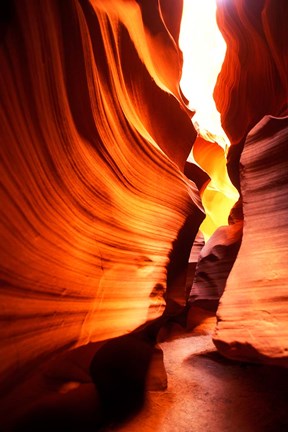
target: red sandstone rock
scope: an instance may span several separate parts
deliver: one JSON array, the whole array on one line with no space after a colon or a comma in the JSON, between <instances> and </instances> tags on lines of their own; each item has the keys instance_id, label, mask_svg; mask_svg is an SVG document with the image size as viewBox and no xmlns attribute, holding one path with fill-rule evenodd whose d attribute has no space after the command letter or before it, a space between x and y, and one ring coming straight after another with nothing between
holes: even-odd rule
<instances>
[{"instance_id":1,"label":"red sandstone rock","mask_svg":"<svg viewBox=\"0 0 288 432\"><path fill-rule=\"evenodd\" d=\"M179 4L173 3L173 17L169 15L169 0L153 1L92 0L72 2L17 0L1 35L0 60L1 220L0 358L1 392L19 385L20 377L26 377L46 359L73 347L125 334L163 312L167 265L172 246L179 232L178 250L174 254L169 283L171 293L183 301L183 286L189 249L203 216L197 188L183 174L185 162L197 135L179 85L183 57L177 45L179 29ZM283 364L287 358L287 262L287 225L287 147L287 120L271 120L248 137L242 157L241 188L244 212L244 236L239 255L228 281L218 314L219 323L213 340L221 352L232 358ZM279 115L287 110L287 0L271 1L248 2L243 0L218 1L219 24L228 45L226 58L215 89L215 96L225 130L237 151L232 163L237 185L237 161L246 135L265 114ZM209 146L199 139L198 156L212 161L211 153L204 155ZM13 416L14 407L1 402L2 417Z\"/></svg>"},{"instance_id":2,"label":"red sandstone rock","mask_svg":"<svg viewBox=\"0 0 288 432\"><path fill-rule=\"evenodd\" d=\"M162 294L166 287L166 270L172 245L186 217L195 218L193 229L197 232L203 213L197 188L183 175L184 164L196 137L196 133L179 90L182 59L177 43L176 15L169 21L174 30L169 33L155 2L113 1L72 2L17 0L1 37L0 59L1 210L0 228L1 232L0 266L1 276L0 307L1 324L0 331L0 379L2 392L19 384L19 380L49 357L73 347L129 333L138 326L162 314L165 302ZM161 295L150 296L155 286L162 286Z\"/></svg>"},{"instance_id":3,"label":"red sandstone rock","mask_svg":"<svg viewBox=\"0 0 288 432\"><path fill-rule=\"evenodd\" d=\"M288 48L287 44L288 36L288 2L284 0L275 1L271 0L260 0L251 2L246 0L232 0L226 1L218 0L217 18L219 27L226 42L227 49L223 65L214 90L214 96L218 110L221 114L221 123L232 144L239 143L263 116L269 114L278 116L287 111L288 77Z\"/></svg>"},{"instance_id":4,"label":"red sandstone rock","mask_svg":"<svg viewBox=\"0 0 288 432\"><path fill-rule=\"evenodd\" d=\"M288 255L287 232L288 210L288 160L287 156L288 134L288 118L276 118L267 115L248 135L240 160L240 182L243 205L244 222L242 243L235 263L230 274L217 312L218 322L213 340L219 351L226 356L234 359L283 365L288 366L288 334L287 323L288 319L287 302L288 290L287 286L288 274L287 259Z\"/></svg>"},{"instance_id":5,"label":"red sandstone rock","mask_svg":"<svg viewBox=\"0 0 288 432\"><path fill-rule=\"evenodd\" d=\"M206 243L200 252L195 272L195 276L190 291L189 300L191 303L197 300L219 300L223 293L227 279L235 261L241 243L243 222L241 221L232 225L222 226L218 228Z\"/></svg>"}]
</instances>

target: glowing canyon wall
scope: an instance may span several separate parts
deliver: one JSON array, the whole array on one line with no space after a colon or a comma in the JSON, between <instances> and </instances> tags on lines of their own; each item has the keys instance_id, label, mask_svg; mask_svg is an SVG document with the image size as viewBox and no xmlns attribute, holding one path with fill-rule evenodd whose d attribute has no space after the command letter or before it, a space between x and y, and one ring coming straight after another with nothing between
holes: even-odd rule
<instances>
[{"instance_id":1,"label":"glowing canyon wall","mask_svg":"<svg viewBox=\"0 0 288 432\"><path fill-rule=\"evenodd\" d=\"M182 172L196 134L179 90L182 59L176 43L181 14L175 13L170 34L154 1L148 9L137 2L107 1L15 1L8 11L1 41L1 260L1 380L8 386L34 364L58 351L127 333L163 312L163 292L166 288L166 268L172 243L187 216L194 218L196 230L204 217L197 187ZM152 295L156 285L160 294Z\"/></svg>"},{"instance_id":2,"label":"glowing canyon wall","mask_svg":"<svg viewBox=\"0 0 288 432\"><path fill-rule=\"evenodd\" d=\"M177 295L177 278L167 279L171 249L180 229L187 220L192 227L189 242L193 241L205 216L200 198L213 172L209 167L220 151L198 136L197 149L200 165L207 174L197 167L184 175L187 159L198 134L190 120L193 115L179 86L183 59L178 44L182 1L80 0L62 2L51 0L18 0L7 3L1 19L0 62L1 217L0 366L1 387L6 390L29 370L57 352L130 332L142 324L161 315L164 308L164 292L181 305L186 301L183 292ZM287 126L284 120L270 120L258 144L253 133L244 145L248 133L266 114L278 117L287 115L287 2L256 1L251 9L248 1L218 1L218 22L227 43L227 54L215 88L215 97L225 131L232 143L228 156L228 172L243 201L244 222L243 241L220 307L215 343L224 354L231 355L227 346L236 344L239 358L248 338L242 330L242 320L249 324L251 313L258 331L252 334L253 359L281 357L287 359L287 312L284 304L287 299L287 208L285 198L287 183L286 135L283 131ZM260 252L261 265L275 263L273 274L259 275L258 244L263 235L265 245ZM265 169L268 157L273 177ZM240 285L239 273L245 271L245 280ZM258 303L265 312L255 314ZM201 156L211 148L201 166ZM259 213L267 214L259 224ZM259 159L251 157L259 151ZM243 171L238 170L239 158ZM266 324L262 329L262 315Z\"/></svg>"}]
</instances>

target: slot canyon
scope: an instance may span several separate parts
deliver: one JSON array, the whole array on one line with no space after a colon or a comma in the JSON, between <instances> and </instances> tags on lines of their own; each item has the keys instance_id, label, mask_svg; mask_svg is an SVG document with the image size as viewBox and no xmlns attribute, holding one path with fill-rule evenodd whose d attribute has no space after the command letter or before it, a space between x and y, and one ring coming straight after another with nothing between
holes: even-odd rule
<instances>
[{"instance_id":1,"label":"slot canyon","mask_svg":"<svg viewBox=\"0 0 288 432\"><path fill-rule=\"evenodd\" d=\"M2 0L0 4L0 228L1 238L0 261L0 432L64 431L181 432L288 432L288 141L288 0ZM220 64L211 24L200 21L196 6L191 17L183 15L189 2L214 11L215 26L224 48ZM213 115L203 101L206 90L214 106ZM213 73L215 77L201 87L200 81ZM215 129L208 123L215 116L219 125ZM190 49L194 44L205 64ZM181 26L185 19L189 42Z\"/></svg>"}]
</instances>

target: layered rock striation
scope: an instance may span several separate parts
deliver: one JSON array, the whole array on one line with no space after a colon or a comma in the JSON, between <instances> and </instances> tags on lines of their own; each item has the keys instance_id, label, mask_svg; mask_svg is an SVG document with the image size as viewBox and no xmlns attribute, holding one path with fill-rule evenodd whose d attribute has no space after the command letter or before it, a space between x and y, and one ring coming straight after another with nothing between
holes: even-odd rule
<instances>
[{"instance_id":1,"label":"layered rock striation","mask_svg":"<svg viewBox=\"0 0 288 432\"><path fill-rule=\"evenodd\" d=\"M266 116L248 134L240 160L240 182L243 205L244 224L242 242L234 265L228 279L217 313L218 321L213 340L219 351L228 357L245 361L266 362L272 364L287 365L288 350L287 311L287 281L288 277L287 262L288 251L287 238L288 204L286 197L288 192L288 163L287 154L288 132L288 118L278 118Z\"/></svg>"},{"instance_id":2,"label":"layered rock striation","mask_svg":"<svg viewBox=\"0 0 288 432\"><path fill-rule=\"evenodd\" d=\"M46 359L68 349L128 333L140 325L161 315L165 306L166 274L173 242L187 217L195 221L196 233L204 215L196 185L183 174L184 165L196 137L196 132L191 122L191 113L187 108L179 87L182 63L182 56L177 44L181 12L181 1L174 9L176 14L169 14L169 3L128 1L50 1L17 1L3 5L0 50L0 85L1 195L0 308L1 322L0 371L1 389L5 393ZM155 296L155 287L162 287Z\"/></svg>"},{"instance_id":3,"label":"layered rock striation","mask_svg":"<svg viewBox=\"0 0 288 432\"><path fill-rule=\"evenodd\" d=\"M218 23L227 44L227 53L215 87L214 95L225 131L231 142L226 173L224 151L215 143L209 143L198 136L191 120L193 116L180 87L183 58L178 43L182 1L72 0L64 3L53 0L16 0L3 2L0 38L0 101L1 189L0 229L1 237L0 262L1 281L0 296L0 374L1 396L16 388L19 382L47 359L76 347L124 335L162 315L166 300L169 307L184 307L186 299L185 284L190 250L204 216L200 195L212 221L213 207L221 207L222 198L234 203L235 194L226 193L229 176L240 195L239 204L242 221L231 219L206 245L199 259L215 255L218 266L205 267L205 289L210 289L209 277L215 280L213 298L222 296L218 313L218 322L213 339L219 351L229 358L287 364L287 199L287 57L287 36L288 2L284 1L260 0L252 3L246 0L218 1ZM198 168L186 164L193 146ZM234 243L232 263L229 247ZM225 172L219 175L219 164Z\"/></svg>"}]
</instances>

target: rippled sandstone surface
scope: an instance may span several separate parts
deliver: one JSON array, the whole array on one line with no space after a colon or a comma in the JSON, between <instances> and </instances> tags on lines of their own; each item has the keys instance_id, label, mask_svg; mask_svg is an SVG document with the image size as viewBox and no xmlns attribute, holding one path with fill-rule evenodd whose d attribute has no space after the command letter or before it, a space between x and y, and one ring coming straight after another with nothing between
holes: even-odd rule
<instances>
[{"instance_id":1,"label":"rippled sandstone surface","mask_svg":"<svg viewBox=\"0 0 288 432\"><path fill-rule=\"evenodd\" d=\"M0 41L0 101L1 191L0 227L1 237L0 261L1 281L0 295L1 337L0 356L1 396L18 386L19 381L45 360L71 349L126 334L164 313L164 291L182 307L185 300L182 271L187 265L187 252L205 216L200 197L213 203L211 192L218 181L215 165L224 161L224 153L211 144L198 137L191 121L192 115L179 86L183 59L178 44L182 2L170 1L76 0L65 3L49 0L17 0L2 7ZM218 322L213 340L220 352L231 358L287 364L287 158L287 34L288 4L285 0L252 2L235 0L228 2L218 1L218 23L227 44L227 53L215 87L214 97L222 118L222 125L231 142L228 158L227 172L240 194L244 220L242 244L227 282L217 315ZM185 163L193 145L201 167L209 176L192 169L192 175L185 176ZM172 268L168 266L177 236L191 228L190 236L174 249Z\"/></svg>"}]
</instances>

